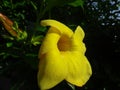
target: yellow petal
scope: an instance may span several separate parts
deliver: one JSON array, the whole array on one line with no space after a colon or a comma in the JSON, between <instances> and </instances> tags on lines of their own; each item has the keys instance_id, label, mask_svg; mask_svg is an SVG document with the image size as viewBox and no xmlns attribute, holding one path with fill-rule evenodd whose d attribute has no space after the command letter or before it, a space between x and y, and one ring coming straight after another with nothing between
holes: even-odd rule
<instances>
[{"instance_id":1,"label":"yellow petal","mask_svg":"<svg viewBox=\"0 0 120 90\"><path fill-rule=\"evenodd\" d=\"M39 54L40 61L39 64L38 79L38 84L41 89L42 90L44 90L49 89L53 87L62 81L63 81L66 76L67 68L66 69L66 64L64 60L62 60L60 53L57 47L57 43L60 37L59 33L57 33L56 34L56 29L51 27L46 36L41 46ZM55 32L51 32L51 31L55 31Z\"/></svg>"},{"instance_id":2,"label":"yellow petal","mask_svg":"<svg viewBox=\"0 0 120 90\"><path fill-rule=\"evenodd\" d=\"M72 51L64 53L65 54L62 54L67 62L68 70L68 74L66 78L66 80L70 83L78 86L82 86L87 82L90 77L92 73L91 67L84 53L85 53L86 48L84 42L83 44L84 32L80 26L79 25L75 31L71 40L72 44Z\"/></svg>"},{"instance_id":3,"label":"yellow petal","mask_svg":"<svg viewBox=\"0 0 120 90\"><path fill-rule=\"evenodd\" d=\"M68 68L68 73L67 74L66 81L67 81L72 84L78 86L83 86L89 79L92 73L90 64L89 63L86 57L79 52L75 52L67 54L67 57L65 54Z\"/></svg>"},{"instance_id":4,"label":"yellow petal","mask_svg":"<svg viewBox=\"0 0 120 90\"><path fill-rule=\"evenodd\" d=\"M81 52L81 54L82 52L84 56L84 54L86 50L86 49L85 45L83 41L85 35L83 29L79 26L78 26L75 31L73 35L71 40L72 44L72 45L71 49L75 51L76 50Z\"/></svg>"},{"instance_id":5,"label":"yellow petal","mask_svg":"<svg viewBox=\"0 0 120 90\"><path fill-rule=\"evenodd\" d=\"M42 20L41 23L41 25L46 26L50 26L55 28L58 29L61 34L67 34L67 36L71 37L72 33L73 34L72 30L65 25L55 20Z\"/></svg>"},{"instance_id":6,"label":"yellow petal","mask_svg":"<svg viewBox=\"0 0 120 90\"><path fill-rule=\"evenodd\" d=\"M57 29L52 27L51 27L45 37L43 41L39 51L38 58L39 58L43 55L50 51L55 51L56 53L56 49L58 52L57 43L60 37L59 33L57 33ZM52 31L54 32L51 32Z\"/></svg>"},{"instance_id":7,"label":"yellow petal","mask_svg":"<svg viewBox=\"0 0 120 90\"><path fill-rule=\"evenodd\" d=\"M42 59L41 61L40 59L39 65L38 80L38 84L41 89L42 90L47 90L55 86L62 81L63 81L67 74L66 73L67 71L66 66L66 62L64 62L61 58L59 53L55 52L49 52L47 53L46 53Z\"/></svg>"}]
</instances>

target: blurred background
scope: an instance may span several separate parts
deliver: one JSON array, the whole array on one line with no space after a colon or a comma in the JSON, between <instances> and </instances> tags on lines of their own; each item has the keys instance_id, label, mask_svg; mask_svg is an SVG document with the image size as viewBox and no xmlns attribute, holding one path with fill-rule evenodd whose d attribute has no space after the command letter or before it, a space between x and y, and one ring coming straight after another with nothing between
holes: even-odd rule
<instances>
[{"instance_id":1,"label":"blurred background","mask_svg":"<svg viewBox=\"0 0 120 90\"><path fill-rule=\"evenodd\" d=\"M68 0L64 1L58 0L0 0L0 13L8 17L13 23L11 27L17 33L18 37L15 37L9 33L9 29L5 28L4 20L2 16L0 16L0 90L39 90L37 83L37 68L39 60L37 56L39 49L41 43L47 30L47 28L40 26L40 21L43 19L54 19L62 22L74 30L77 25L80 25L84 29L86 36L85 34L84 42L87 48L86 55L88 59L92 66L93 74L87 83L82 87L76 87L76 90L120 90L120 33L120 0ZM72 90L66 83L64 80L60 84L50 90ZM23 32L19 34L19 29Z\"/></svg>"}]
</instances>

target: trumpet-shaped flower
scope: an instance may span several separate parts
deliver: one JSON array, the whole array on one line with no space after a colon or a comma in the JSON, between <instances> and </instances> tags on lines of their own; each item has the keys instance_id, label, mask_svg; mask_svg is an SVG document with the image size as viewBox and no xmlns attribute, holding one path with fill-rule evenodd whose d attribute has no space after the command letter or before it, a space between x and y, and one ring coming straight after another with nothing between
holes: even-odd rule
<instances>
[{"instance_id":1,"label":"trumpet-shaped flower","mask_svg":"<svg viewBox=\"0 0 120 90\"><path fill-rule=\"evenodd\" d=\"M38 84L41 89L42 90L44 90L49 89L55 86L62 81L65 80L70 83L77 86L82 86L87 82L90 77L92 73L91 67L85 55L86 48L84 43L83 42L84 36L85 36L84 32L80 26L78 26L74 32L69 28L63 24L55 20L43 20L42 22L41 20L41 25L46 26L50 26L50 27L44 39L40 48L38 58L39 56L40 61L39 61L38 80Z\"/></svg>"}]
</instances>

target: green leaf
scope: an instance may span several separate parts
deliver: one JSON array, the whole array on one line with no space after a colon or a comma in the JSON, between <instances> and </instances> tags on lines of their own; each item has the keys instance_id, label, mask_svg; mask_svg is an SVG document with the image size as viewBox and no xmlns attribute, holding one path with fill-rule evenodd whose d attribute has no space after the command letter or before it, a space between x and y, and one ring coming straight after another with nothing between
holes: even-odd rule
<instances>
[{"instance_id":1,"label":"green leaf","mask_svg":"<svg viewBox=\"0 0 120 90\"><path fill-rule=\"evenodd\" d=\"M13 43L11 42L7 42L6 45L8 47L12 47Z\"/></svg>"},{"instance_id":2,"label":"green leaf","mask_svg":"<svg viewBox=\"0 0 120 90\"><path fill-rule=\"evenodd\" d=\"M24 0L25 1L20 1L16 3L12 3L10 2L12 9L16 9L16 8L24 6L26 3L26 1Z\"/></svg>"},{"instance_id":3,"label":"green leaf","mask_svg":"<svg viewBox=\"0 0 120 90\"><path fill-rule=\"evenodd\" d=\"M12 27L13 29L14 30L18 32L19 26L18 28L18 24L15 20Z\"/></svg>"},{"instance_id":4,"label":"green leaf","mask_svg":"<svg viewBox=\"0 0 120 90\"><path fill-rule=\"evenodd\" d=\"M37 25L35 29L37 31L42 32L46 32L47 28L39 25Z\"/></svg>"},{"instance_id":5,"label":"green leaf","mask_svg":"<svg viewBox=\"0 0 120 90\"><path fill-rule=\"evenodd\" d=\"M26 31L21 31L23 32L18 32L19 37L17 38L18 42L20 40L25 40L26 39L28 35Z\"/></svg>"},{"instance_id":6,"label":"green leaf","mask_svg":"<svg viewBox=\"0 0 120 90\"><path fill-rule=\"evenodd\" d=\"M81 6L83 9L84 1L82 0L75 0L75 1L68 4L69 5L74 6L72 7L76 7Z\"/></svg>"},{"instance_id":7,"label":"green leaf","mask_svg":"<svg viewBox=\"0 0 120 90\"><path fill-rule=\"evenodd\" d=\"M6 35L2 35L2 37L5 39L14 40L14 38L10 36Z\"/></svg>"},{"instance_id":8,"label":"green leaf","mask_svg":"<svg viewBox=\"0 0 120 90\"><path fill-rule=\"evenodd\" d=\"M37 7L34 2L30 1L31 4L36 11L37 9Z\"/></svg>"},{"instance_id":9,"label":"green leaf","mask_svg":"<svg viewBox=\"0 0 120 90\"><path fill-rule=\"evenodd\" d=\"M1 56L5 55L5 52L1 52L3 53L0 53L0 57Z\"/></svg>"},{"instance_id":10,"label":"green leaf","mask_svg":"<svg viewBox=\"0 0 120 90\"><path fill-rule=\"evenodd\" d=\"M63 6L68 4L69 3L75 1L73 0L46 0L47 5L47 9L49 9L49 10L54 7L57 6L58 7L59 6Z\"/></svg>"},{"instance_id":11,"label":"green leaf","mask_svg":"<svg viewBox=\"0 0 120 90\"><path fill-rule=\"evenodd\" d=\"M28 35L26 31L23 31L21 37L22 39L26 39Z\"/></svg>"},{"instance_id":12,"label":"green leaf","mask_svg":"<svg viewBox=\"0 0 120 90\"><path fill-rule=\"evenodd\" d=\"M3 56L3 59L5 59L9 56L11 55L7 53L6 52Z\"/></svg>"},{"instance_id":13,"label":"green leaf","mask_svg":"<svg viewBox=\"0 0 120 90\"><path fill-rule=\"evenodd\" d=\"M40 45L43 37L42 35L39 36L33 36L31 40L31 43L35 46L39 45L39 43Z\"/></svg>"},{"instance_id":14,"label":"green leaf","mask_svg":"<svg viewBox=\"0 0 120 90\"><path fill-rule=\"evenodd\" d=\"M10 7L11 6L9 1L4 1L3 4L5 7Z\"/></svg>"}]
</instances>

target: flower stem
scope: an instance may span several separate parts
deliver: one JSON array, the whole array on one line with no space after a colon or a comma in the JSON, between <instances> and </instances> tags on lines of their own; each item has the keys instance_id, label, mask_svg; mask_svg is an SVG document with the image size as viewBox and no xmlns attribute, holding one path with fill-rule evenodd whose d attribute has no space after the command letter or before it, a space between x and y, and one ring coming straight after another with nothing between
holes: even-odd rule
<instances>
[{"instance_id":1,"label":"flower stem","mask_svg":"<svg viewBox=\"0 0 120 90\"><path fill-rule=\"evenodd\" d=\"M73 89L71 90L76 90L74 85L70 83L66 83Z\"/></svg>"}]
</instances>

